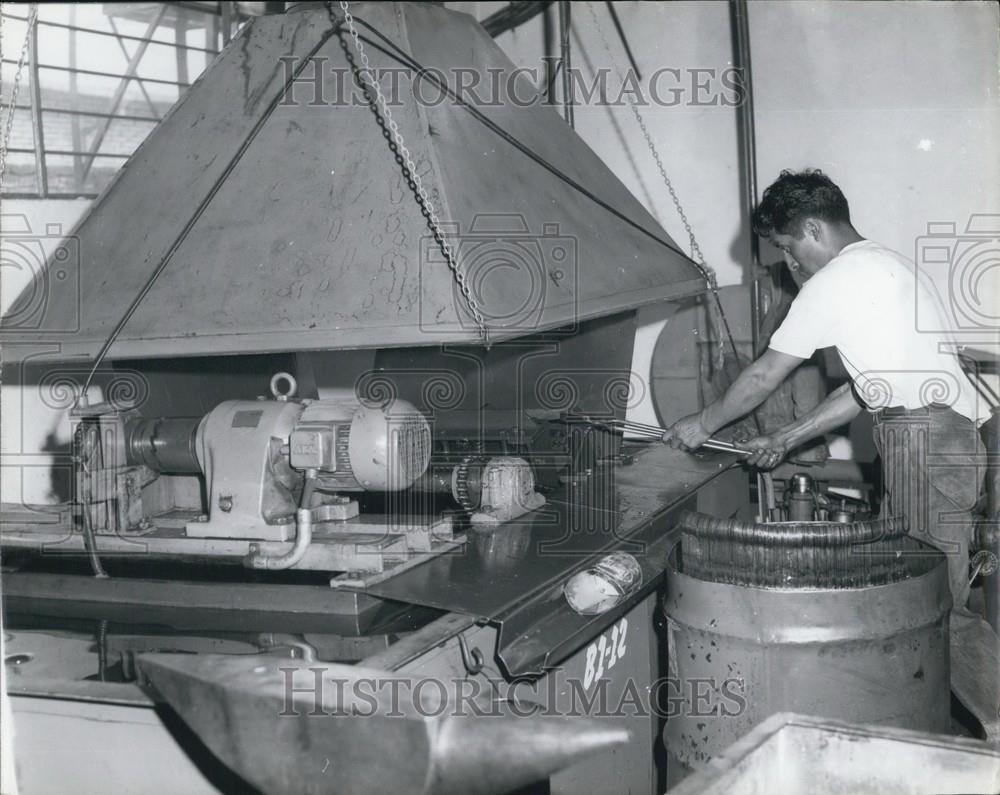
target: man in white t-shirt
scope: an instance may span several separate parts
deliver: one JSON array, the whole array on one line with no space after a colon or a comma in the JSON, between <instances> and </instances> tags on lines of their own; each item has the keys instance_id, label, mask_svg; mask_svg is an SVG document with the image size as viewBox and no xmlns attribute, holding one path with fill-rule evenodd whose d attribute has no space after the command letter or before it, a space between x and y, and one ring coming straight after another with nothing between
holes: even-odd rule
<instances>
[{"instance_id":1,"label":"man in white t-shirt","mask_svg":"<svg viewBox=\"0 0 1000 795\"><path fill-rule=\"evenodd\" d=\"M780 327L772 334L768 350L742 372L723 397L696 414L681 419L665 432L664 441L690 450L698 447L713 433L753 410L797 367L818 348L835 347L853 381L836 390L814 410L777 432L751 440L748 445L757 451L749 463L771 469L800 444L850 422L863 407L873 413L875 442L882 458L885 514L904 516L910 535L933 544L947 554L954 608L963 609L969 593L968 551L973 525L972 508L977 499L985 468L985 451L977 428L990 415L956 358L940 337L916 329L916 315L934 317L941 322L934 328L945 328L943 309L932 286L919 279L912 261L886 247L863 238L851 223L848 204L840 189L821 171L785 172L765 192L753 219L755 231L785 253L787 263L807 279Z\"/></svg>"}]
</instances>

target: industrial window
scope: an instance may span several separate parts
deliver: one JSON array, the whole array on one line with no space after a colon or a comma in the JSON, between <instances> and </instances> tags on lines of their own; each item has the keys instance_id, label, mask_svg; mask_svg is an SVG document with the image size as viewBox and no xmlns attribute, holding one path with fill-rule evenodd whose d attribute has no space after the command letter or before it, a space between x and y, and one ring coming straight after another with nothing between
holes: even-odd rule
<instances>
[{"instance_id":1,"label":"industrial window","mask_svg":"<svg viewBox=\"0 0 1000 795\"><path fill-rule=\"evenodd\" d=\"M184 2L178 3L43 3L37 5L37 22L30 34L18 88L2 189L4 197L96 197L189 85L196 79L259 4L220 2ZM2 100L5 121L33 5L26 3L2 3Z\"/></svg>"}]
</instances>

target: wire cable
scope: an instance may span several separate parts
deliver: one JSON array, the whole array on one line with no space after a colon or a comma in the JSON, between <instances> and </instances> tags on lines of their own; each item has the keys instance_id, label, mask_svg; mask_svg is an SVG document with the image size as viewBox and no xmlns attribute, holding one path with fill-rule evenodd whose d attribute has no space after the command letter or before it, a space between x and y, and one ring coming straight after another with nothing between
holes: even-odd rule
<instances>
[{"instance_id":1,"label":"wire cable","mask_svg":"<svg viewBox=\"0 0 1000 795\"><path fill-rule=\"evenodd\" d=\"M709 271L690 257L671 241L656 234L605 201L490 119L477 108L466 102L437 77L433 70L428 69L363 18L355 15L354 20L376 36L386 47L381 46L367 37L360 36L365 43L416 73L422 79L426 79L445 95L474 118L532 160L578 192L619 219L659 244L684 258L705 282L714 299L722 319L727 337L734 354L738 358L738 353L728 320Z\"/></svg>"},{"instance_id":2,"label":"wire cable","mask_svg":"<svg viewBox=\"0 0 1000 795\"><path fill-rule=\"evenodd\" d=\"M145 282L122 317L111 332L98 352L77 400L86 404L86 394L98 369L112 346L141 303L217 194L284 97L288 89L323 46L340 30L338 24L322 34L319 41L301 61L270 102L264 112L251 129L207 194L203 198L186 224L170 246L160 262Z\"/></svg>"}]
</instances>

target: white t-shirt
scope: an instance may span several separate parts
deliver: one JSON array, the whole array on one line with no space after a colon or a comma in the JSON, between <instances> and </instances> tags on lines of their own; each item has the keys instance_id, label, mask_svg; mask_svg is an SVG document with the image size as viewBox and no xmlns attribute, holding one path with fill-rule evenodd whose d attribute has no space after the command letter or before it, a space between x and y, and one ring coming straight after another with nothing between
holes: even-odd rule
<instances>
[{"instance_id":1,"label":"white t-shirt","mask_svg":"<svg viewBox=\"0 0 1000 795\"><path fill-rule=\"evenodd\" d=\"M933 328L947 328L942 305L932 285L917 277L913 263L904 256L867 239L848 245L804 284L780 327L773 334L768 346L776 351L805 359L818 349L835 346L860 396L871 410L899 406L913 410L935 403L948 405L956 412L978 423L988 418L989 408L977 393L954 353L945 348L946 335L918 331L917 317L931 317L943 322Z\"/></svg>"}]
</instances>

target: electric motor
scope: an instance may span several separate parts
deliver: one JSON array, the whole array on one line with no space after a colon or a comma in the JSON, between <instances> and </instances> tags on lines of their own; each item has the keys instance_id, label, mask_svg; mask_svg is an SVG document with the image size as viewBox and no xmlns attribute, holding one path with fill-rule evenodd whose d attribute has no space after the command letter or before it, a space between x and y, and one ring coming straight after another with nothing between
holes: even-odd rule
<instances>
[{"instance_id":1,"label":"electric motor","mask_svg":"<svg viewBox=\"0 0 1000 795\"><path fill-rule=\"evenodd\" d=\"M426 419L408 401L396 400L382 407L365 406L354 396L315 400L307 405L293 428L289 441L289 458L291 466L298 470L316 469L329 487L344 491L398 491L409 487L427 468L431 453L431 432Z\"/></svg>"}]
</instances>

